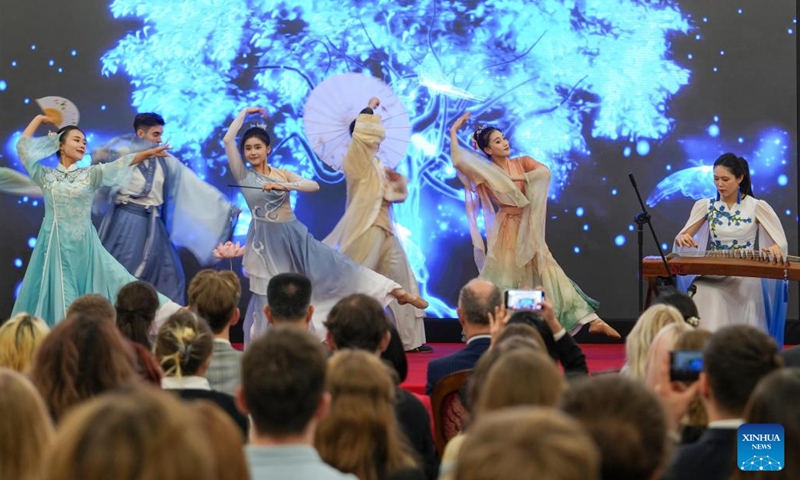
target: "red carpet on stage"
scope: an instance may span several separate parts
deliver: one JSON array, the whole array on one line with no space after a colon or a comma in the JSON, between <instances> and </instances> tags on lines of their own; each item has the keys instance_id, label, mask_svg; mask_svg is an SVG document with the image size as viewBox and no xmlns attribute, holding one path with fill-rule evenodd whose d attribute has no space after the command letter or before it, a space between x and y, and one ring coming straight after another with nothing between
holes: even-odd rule
<instances>
[{"instance_id":1,"label":"red carpet on stage","mask_svg":"<svg viewBox=\"0 0 800 480\"><path fill-rule=\"evenodd\" d=\"M465 347L463 343L435 343L429 345L435 350L431 354L419 353L407 354L408 364L408 371L407 380L400 386L413 393L424 395L426 382L427 364L432 360L446 356ZM581 348L586 356L589 370L591 374L609 370L619 369L623 366L625 359L624 344L581 344Z\"/></svg>"}]
</instances>

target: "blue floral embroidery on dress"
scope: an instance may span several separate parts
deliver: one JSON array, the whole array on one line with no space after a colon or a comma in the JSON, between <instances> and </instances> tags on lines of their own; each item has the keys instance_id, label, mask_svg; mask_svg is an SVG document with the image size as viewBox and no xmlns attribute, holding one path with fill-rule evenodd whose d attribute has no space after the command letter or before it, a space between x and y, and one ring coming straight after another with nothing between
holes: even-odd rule
<instances>
[{"instance_id":1,"label":"blue floral embroidery on dress","mask_svg":"<svg viewBox=\"0 0 800 480\"><path fill-rule=\"evenodd\" d=\"M738 209L732 212L726 209L725 205L720 205L720 208L715 207L715 203L712 199L709 203L707 218L709 225L709 229L713 239L711 246L711 250L728 250L751 249L753 244L749 241L744 244L740 244L735 239L729 244L724 243L719 240L716 232L717 226L724 226L727 219L727 226L735 225L737 227L743 224L749 224L753 222L753 218L744 218Z\"/></svg>"}]
</instances>

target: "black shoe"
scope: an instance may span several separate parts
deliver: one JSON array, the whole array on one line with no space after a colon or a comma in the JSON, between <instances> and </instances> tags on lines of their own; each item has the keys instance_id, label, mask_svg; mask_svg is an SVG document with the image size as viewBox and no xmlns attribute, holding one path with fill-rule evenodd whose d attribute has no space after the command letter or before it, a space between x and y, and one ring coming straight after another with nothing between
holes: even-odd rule
<instances>
[{"instance_id":1,"label":"black shoe","mask_svg":"<svg viewBox=\"0 0 800 480\"><path fill-rule=\"evenodd\" d=\"M433 353L434 349L431 347L427 345L424 344L420 346L410 350L406 351L406 353Z\"/></svg>"}]
</instances>

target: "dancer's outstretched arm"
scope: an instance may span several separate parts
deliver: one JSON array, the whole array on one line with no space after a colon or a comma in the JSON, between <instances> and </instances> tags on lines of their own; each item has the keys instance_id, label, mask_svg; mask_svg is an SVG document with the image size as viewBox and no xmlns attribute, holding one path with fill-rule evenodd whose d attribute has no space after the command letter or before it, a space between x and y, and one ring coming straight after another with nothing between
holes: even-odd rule
<instances>
[{"instance_id":1,"label":"dancer's outstretched arm","mask_svg":"<svg viewBox=\"0 0 800 480\"><path fill-rule=\"evenodd\" d=\"M288 191L293 190L305 193L312 193L317 191L320 189L318 182L303 177L292 172L286 171L288 182L270 182L265 184L263 188L265 191L276 190L281 190Z\"/></svg>"}]
</instances>

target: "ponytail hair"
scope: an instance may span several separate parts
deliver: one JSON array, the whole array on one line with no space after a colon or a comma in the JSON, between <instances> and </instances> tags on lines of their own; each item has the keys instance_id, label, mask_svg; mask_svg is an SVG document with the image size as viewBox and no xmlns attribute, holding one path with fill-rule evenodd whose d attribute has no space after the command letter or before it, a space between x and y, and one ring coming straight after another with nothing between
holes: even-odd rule
<instances>
[{"instance_id":1,"label":"ponytail hair","mask_svg":"<svg viewBox=\"0 0 800 480\"><path fill-rule=\"evenodd\" d=\"M741 176L742 180L739 186L739 190L741 194L753 197L752 185L751 181L749 165L745 159L729 152L721 155L714 163L714 167L722 166L728 169L738 180Z\"/></svg>"},{"instance_id":2,"label":"ponytail hair","mask_svg":"<svg viewBox=\"0 0 800 480\"><path fill-rule=\"evenodd\" d=\"M195 375L212 354L213 348L213 333L205 320L190 311L180 311L171 316L159 330L154 349L154 353L167 377L179 377Z\"/></svg>"}]
</instances>

